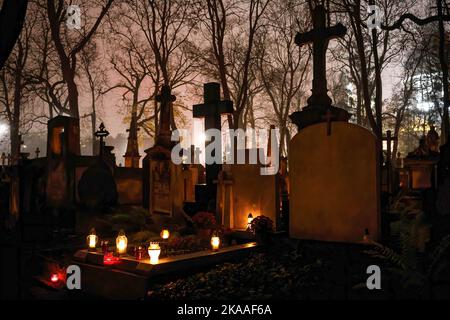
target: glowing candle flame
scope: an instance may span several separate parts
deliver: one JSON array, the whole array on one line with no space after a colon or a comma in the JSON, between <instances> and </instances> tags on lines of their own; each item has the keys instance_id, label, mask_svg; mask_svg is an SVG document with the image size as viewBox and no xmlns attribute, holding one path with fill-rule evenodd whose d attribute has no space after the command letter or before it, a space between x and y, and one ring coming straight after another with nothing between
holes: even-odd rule
<instances>
[{"instance_id":1,"label":"glowing candle flame","mask_svg":"<svg viewBox=\"0 0 450 320\"><path fill-rule=\"evenodd\" d=\"M169 238L170 234L169 230L165 229L162 230L160 235L162 239L167 239Z\"/></svg>"},{"instance_id":2,"label":"glowing candle flame","mask_svg":"<svg viewBox=\"0 0 450 320\"><path fill-rule=\"evenodd\" d=\"M154 264L152 265L158 264L159 260L159 256L161 252L161 249L158 243L150 243L150 245L148 249L148 253L150 258L150 264Z\"/></svg>"},{"instance_id":3,"label":"glowing candle flame","mask_svg":"<svg viewBox=\"0 0 450 320\"><path fill-rule=\"evenodd\" d=\"M116 243L117 251L119 254L122 254L126 253L127 249L127 238L123 230L122 229L119 233L119 234L116 239Z\"/></svg>"},{"instance_id":4,"label":"glowing candle flame","mask_svg":"<svg viewBox=\"0 0 450 320\"><path fill-rule=\"evenodd\" d=\"M220 243L220 238L217 236L213 236L211 239L211 245L213 250L215 251L219 249Z\"/></svg>"}]
</instances>

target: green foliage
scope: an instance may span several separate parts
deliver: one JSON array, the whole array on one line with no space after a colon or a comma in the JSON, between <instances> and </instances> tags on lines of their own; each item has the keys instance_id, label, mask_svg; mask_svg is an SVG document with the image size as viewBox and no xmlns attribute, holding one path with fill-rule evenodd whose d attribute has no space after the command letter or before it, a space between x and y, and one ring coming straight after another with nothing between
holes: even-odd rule
<instances>
[{"instance_id":1,"label":"green foliage","mask_svg":"<svg viewBox=\"0 0 450 320\"><path fill-rule=\"evenodd\" d=\"M221 265L206 273L201 273L163 285L155 286L149 293L150 299L220 299L240 299L244 300L259 299L298 299L305 298L310 291L317 287L320 278L321 260L309 264L305 262L301 255L294 251L289 253L285 253L276 257L266 254L255 254L240 263L228 263Z\"/></svg>"},{"instance_id":2,"label":"green foliage","mask_svg":"<svg viewBox=\"0 0 450 320\"><path fill-rule=\"evenodd\" d=\"M382 259L387 261L391 263L395 266L403 270L407 269L402 259L401 255L398 254L393 250L376 242L371 242L374 246L371 250L367 250L366 253L372 256L372 257Z\"/></svg>"},{"instance_id":3,"label":"green foliage","mask_svg":"<svg viewBox=\"0 0 450 320\"><path fill-rule=\"evenodd\" d=\"M105 219L110 223L113 230L118 230L123 229L127 232L137 231L146 228L146 216L149 216L148 211L140 207L130 206L125 206L119 207L113 209L109 215L105 216Z\"/></svg>"},{"instance_id":4,"label":"green foliage","mask_svg":"<svg viewBox=\"0 0 450 320\"><path fill-rule=\"evenodd\" d=\"M159 240L159 236L157 233L147 230L143 230L132 234L130 236L131 243L148 243L157 240Z\"/></svg>"},{"instance_id":5,"label":"green foliage","mask_svg":"<svg viewBox=\"0 0 450 320\"><path fill-rule=\"evenodd\" d=\"M165 247L165 251L167 255L175 255L192 252L202 251L210 249L210 244L209 239L205 239L194 235L188 235L190 236L179 237L175 236L170 238Z\"/></svg>"},{"instance_id":6,"label":"green foliage","mask_svg":"<svg viewBox=\"0 0 450 320\"><path fill-rule=\"evenodd\" d=\"M429 256L429 263L427 268L423 268L417 259L413 259L409 256L416 250L412 245L413 242L405 240L403 250L400 254L389 248L376 242L372 242L374 249L366 251L371 256L385 260L391 266L385 269L394 277L396 277L400 280L395 282L410 296L413 295L416 297L424 297L427 289L431 284L431 280L435 275L435 271L440 270L443 266L447 264L450 245L450 234L441 239L437 246Z\"/></svg>"},{"instance_id":7,"label":"green foliage","mask_svg":"<svg viewBox=\"0 0 450 320\"><path fill-rule=\"evenodd\" d=\"M439 264L443 261L448 261L448 255L450 251L450 235L446 235L435 248L431 256L431 261L428 268L427 273L428 276L432 276L434 271L438 268Z\"/></svg>"}]
</instances>

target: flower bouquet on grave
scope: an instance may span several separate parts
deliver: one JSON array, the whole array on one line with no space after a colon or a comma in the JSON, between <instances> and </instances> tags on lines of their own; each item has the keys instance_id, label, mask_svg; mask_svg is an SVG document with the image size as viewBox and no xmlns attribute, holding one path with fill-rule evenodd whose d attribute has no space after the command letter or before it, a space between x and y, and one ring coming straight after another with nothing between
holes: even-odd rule
<instances>
[{"instance_id":1,"label":"flower bouquet on grave","mask_svg":"<svg viewBox=\"0 0 450 320\"><path fill-rule=\"evenodd\" d=\"M255 235L258 243L264 245L268 244L270 242L270 238L273 233L273 221L269 218L263 215L260 215L253 219L251 223L250 224L250 231L252 231Z\"/></svg>"},{"instance_id":2,"label":"flower bouquet on grave","mask_svg":"<svg viewBox=\"0 0 450 320\"><path fill-rule=\"evenodd\" d=\"M209 238L211 234L212 229L215 228L216 224L216 220L214 214L213 214L209 212L199 212L192 217L192 218L195 228L196 226L197 231L197 235L198 235L203 238Z\"/></svg>"}]
</instances>

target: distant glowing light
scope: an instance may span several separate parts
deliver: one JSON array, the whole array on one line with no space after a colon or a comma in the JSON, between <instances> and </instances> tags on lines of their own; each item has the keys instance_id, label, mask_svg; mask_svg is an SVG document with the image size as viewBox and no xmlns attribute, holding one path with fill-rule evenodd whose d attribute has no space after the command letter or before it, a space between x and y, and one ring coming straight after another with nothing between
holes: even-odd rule
<instances>
[{"instance_id":1,"label":"distant glowing light","mask_svg":"<svg viewBox=\"0 0 450 320\"><path fill-rule=\"evenodd\" d=\"M0 136L6 135L9 129L9 126L8 125L4 123L0 123Z\"/></svg>"},{"instance_id":2,"label":"distant glowing light","mask_svg":"<svg viewBox=\"0 0 450 320\"><path fill-rule=\"evenodd\" d=\"M164 239L168 239L170 235L170 233L168 229L163 229L160 234L161 238Z\"/></svg>"},{"instance_id":3,"label":"distant glowing light","mask_svg":"<svg viewBox=\"0 0 450 320\"><path fill-rule=\"evenodd\" d=\"M420 102L418 103L417 104L417 108L422 111L428 112L429 110L433 108L433 103L431 102Z\"/></svg>"}]
</instances>

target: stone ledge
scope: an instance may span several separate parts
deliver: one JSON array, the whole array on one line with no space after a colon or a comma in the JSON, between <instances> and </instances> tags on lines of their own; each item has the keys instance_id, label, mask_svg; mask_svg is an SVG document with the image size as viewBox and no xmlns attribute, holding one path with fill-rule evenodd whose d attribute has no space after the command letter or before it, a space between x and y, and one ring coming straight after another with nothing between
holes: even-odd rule
<instances>
[{"instance_id":1,"label":"stone ledge","mask_svg":"<svg viewBox=\"0 0 450 320\"><path fill-rule=\"evenodd\" d=\"M121 257L119 263L112 265L103 265L103 254L100 252L94 252L84 249L75 253L73 257L73 262L79 265L82 270L82 290L87 293L95 296L113 299L135 299L144 298L149 284L155 282L165 279L173 278L177 276L184 276L226 261L244 257L260 247L254 242L222 248L218 251L203 251L163 258L155 265L150 264L148 258L141 260L137 260L130 256Z\"/></svg>"}]
</instances>

